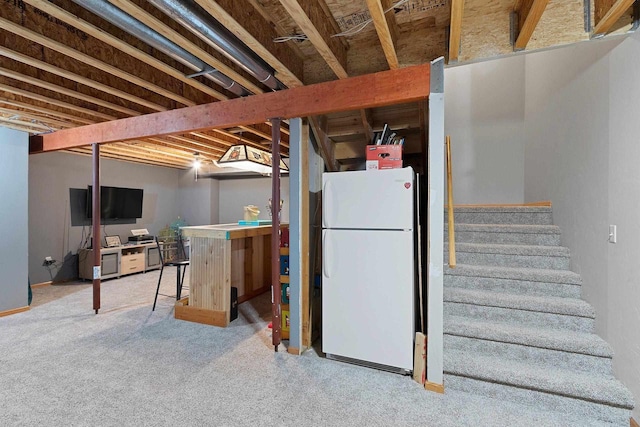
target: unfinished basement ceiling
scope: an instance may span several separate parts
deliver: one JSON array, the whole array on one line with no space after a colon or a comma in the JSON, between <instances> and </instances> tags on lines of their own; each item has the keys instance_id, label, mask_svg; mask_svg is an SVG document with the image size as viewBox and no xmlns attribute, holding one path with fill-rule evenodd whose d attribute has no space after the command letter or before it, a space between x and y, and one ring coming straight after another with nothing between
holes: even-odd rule
<instances>
[{"instance_id":1,"label":"unfinished basement ceiling","mask_svg":"<svg viewBox=\"0 0 640 427\"><path fill-rule=\"evenodd\" d=\"M0 9L0 125L34 134L217 101L289 87L294 87L430 62L442 55L448 64L461 63L507 55L519 50L533 50L568 44L634 29L632 0L571 0L413 0L394 2L390 0L182 0L3 0ZM202 160L218 160L229 146L240 143L269 149L271 130L270 123L102 145L102 157L184 169L191 167L196 152ZM309 119L317 135L326 134L333 145L332 162L343 168L357 166L364 160L364 146L386 123L406 140L405 154L419 156L424 150L420 135L425 131L418 104L339 113ZM241 64L214 44L215 37L222 37L233 50L240 50ZM282 153L288 155L289 133L285 123L282 128ZM222 29L222 36L201 33L202 25ZM90 154L89 146L71 150L79 154ZM133 22L147 33L132 32ZM128 19L115 22L114 14ZM212 75L197 73L216 70Z\"/></svg>"}]
</instances>

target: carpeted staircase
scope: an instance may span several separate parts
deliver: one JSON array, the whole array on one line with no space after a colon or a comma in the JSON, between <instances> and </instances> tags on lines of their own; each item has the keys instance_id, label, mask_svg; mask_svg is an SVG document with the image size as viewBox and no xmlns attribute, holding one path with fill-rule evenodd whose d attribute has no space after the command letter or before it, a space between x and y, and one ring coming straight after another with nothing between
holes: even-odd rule
<instances>
[{"instance_id":1,"label":"carpeted staircase","mask_svg":"<svg viewBox=\"0 0 640 427\"><path fill-rule=\"evenodd\" d=\"M533 405L545 411L557 411L575 414L576 418L595 420L627 427L634 404L632 394L612 375L612 350L606 342L593 333L595 313L592 307L580 298L581 280L579 275L570 271L569 249L560 246L560 229L552 224L552 213L549 207L470 207L455 209L455 227L457 268L445 268L444 299L445 387ZM448 237L445 229L445 263L448 258Z\"/></svg>"}]
</instances>

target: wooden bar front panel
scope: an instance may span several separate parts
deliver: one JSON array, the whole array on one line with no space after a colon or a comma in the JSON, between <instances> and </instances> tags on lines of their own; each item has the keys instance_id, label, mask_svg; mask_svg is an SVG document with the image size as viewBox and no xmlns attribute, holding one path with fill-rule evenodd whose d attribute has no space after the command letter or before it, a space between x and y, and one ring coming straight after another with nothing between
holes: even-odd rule
<instances>
[{"instance_id":1,"label":"wooden bar front panel","mask_svg":"<svg viewBox=\"0 0 640 427\"><path fill-rule=\"evenodd\" d=\"M191 237L190 294L189 304L195 307L221 311L226 311L227 323L229 322L229 309L231 278L231 240L214 239L201 237Z\"/></svg>"}]
</instances>

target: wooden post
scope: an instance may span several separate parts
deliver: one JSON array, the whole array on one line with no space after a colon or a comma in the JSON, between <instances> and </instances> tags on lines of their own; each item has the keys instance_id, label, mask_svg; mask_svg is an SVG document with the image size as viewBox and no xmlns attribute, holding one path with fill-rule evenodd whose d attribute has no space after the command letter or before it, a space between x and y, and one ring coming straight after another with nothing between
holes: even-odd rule
<instances>
[{"instance_id":1,"label":"wooden post","mask_svg":"<svg viewBox=\"0 0 640 427\"><path fill-rule=\"evenodd\" d=\"M452 180L452 162L450 140L450 136L446 135L446 156L447 178L448 208L448 228L449 268L456 268L455 232L454 225L453 187Z\"/></svg>"},{"instance_id":2,"label":"wooden post","mask_svg":"<svg viewBox=\"0 0 640 427\"><path fill-rule=\"evenodd\" d=\"M280 204L280 132L281 118L271 118L272 128L272 192L271 205L272 227L271 243L272 287L272 343L276 352L281 341L281 306L280 302L281 296L280 271L280 254L279 250L280 242L280 220L279 216Z\"/></svg>"},{"instance_id":3,"label":"wooden post","mask_svg":"<svg viewBox=\"0 0 640 427\"><path fill-rule=\"evenodd\" d=\"M100 151L99 144L95 143L92 146L93 176L92 179L92 234L93 238L92 242L93 264L93 308L97 315L100 308L101 260L100 214L101 210L100 197L101 193L100 188Z\"/></svg>"}]
</instances>

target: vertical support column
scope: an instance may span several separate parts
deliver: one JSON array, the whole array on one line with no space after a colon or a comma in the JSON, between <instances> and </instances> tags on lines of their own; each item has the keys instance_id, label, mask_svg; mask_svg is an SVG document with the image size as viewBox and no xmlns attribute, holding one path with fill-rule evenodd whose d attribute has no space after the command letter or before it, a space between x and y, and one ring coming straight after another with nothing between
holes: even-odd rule
<instances>
[{"instance_id":1,"label":"vertical support column","mask_svg":"<svg viewBox=\"0 0 640 427\"><path fill-rule=\"evenodd\" d=\"M296 118L289 120L290 139L289 166L290 203L289 208L290 276L290 335L288 352L294 354L300 354L310 346L310 301L312 289L310 282L309 249L310 231L309 196L309 126L306 119Z\"/></svg>"},{"instance_id":2,"label":"vertical support column","mask_svg":"<svg viewBox=\"0 0 640 427\"><path fill-rule=\"evenodd\" d=\"M445 205L444 192L444 164L445 160L444 143L444 59L441 57L431 62L429 103L428 177L428 235L427 239L428 255L427 326L427 368L425 388L435 391L443 392L443 273L444 216L443 209Z\"/></svg>"},{"instance_id":3,"label":"vertical support column","mask_svg":"<svg viewBox=\"0 0 640 427\"><path fill-rule=\"evenodd\" d=\"M95 143L92 146L92 160L93 166L92 189L92 233L93 239L92 243L93 263L93 308L97 315L100 308L101 260L101 256L100 216L101 209L100 200L100 151L99 144Z\"/></svg>"},{"instance_id":4,"label":"vertical support column","mask_svg":"<svg viewBox=\"0 0 640 427\"><path fill-rule=\"evenodd\" d=\"M281 118L272 118L270 121L272 125L272 200L271 204L272 216L271 250L272 282L272 343L276 352L281 341L281 307L280 300L281 296L280 271L280 220L279 216L280 196L280 132Z\"/></svg>"}]
</instances>

